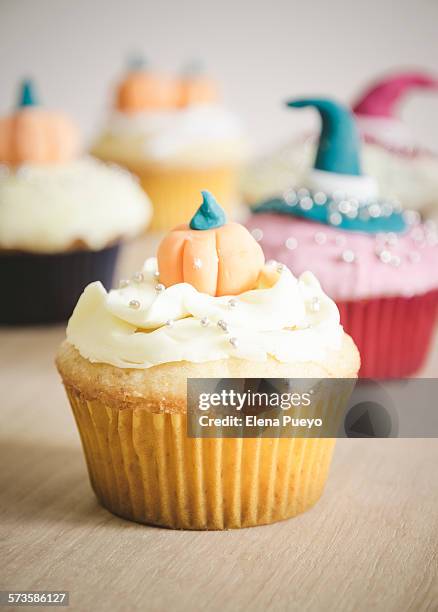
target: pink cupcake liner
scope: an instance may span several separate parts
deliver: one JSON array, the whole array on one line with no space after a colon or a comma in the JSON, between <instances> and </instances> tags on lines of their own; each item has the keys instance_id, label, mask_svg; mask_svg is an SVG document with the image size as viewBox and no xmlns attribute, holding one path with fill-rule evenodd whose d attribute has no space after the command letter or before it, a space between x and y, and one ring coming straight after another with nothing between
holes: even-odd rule
<instances>
[{"instance_id":1,"label":"pink cupcake liner","mask_svg":"<svg viewBox=\"0 0 438 612\"><path fill-rule=\"evenodd\" d=\"M407 377L416 374L423 364L429 349L438 313L438 289L417 296L409 297L390 297L338 302L342 324L345 330L355 340L361 355L362 364L359 376L363 378L375 378L382 379Z\"/></svg>"}]
</instances>

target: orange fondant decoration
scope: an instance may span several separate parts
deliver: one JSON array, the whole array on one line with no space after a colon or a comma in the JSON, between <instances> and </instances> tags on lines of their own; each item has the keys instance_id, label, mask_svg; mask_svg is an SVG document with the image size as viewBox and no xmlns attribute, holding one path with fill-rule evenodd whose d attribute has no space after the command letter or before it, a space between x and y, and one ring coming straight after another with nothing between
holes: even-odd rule
<instances>
[{"instance_id":1,"label":"orange fondant decoration","mask_svg":"<svg viewBox=\"0 0 438 612\"><path fill-rule=\"evenodd\" d=\"M128 113L132 113L144 110L157 110L175 107L177 104L178 91L174 81L161 75L155 74L150 71L131 71L120 84L116 93L116 106L118 110Z\"/></svg>"},{"instance_id":2,"label":"orange fondant decoration","mask_svg":"<svg viewBox=\"0 0 438 612\"><path fill-rule=\"evenodd\" d=\"M205 104L217 102L219 97L216 83L205 76L189 76L180 78L178 92L179 92L178 103L180 107L184 107L197 104Z\"/></svg>"},{"instance_id":3,"label":"orange fondant decoration","mask_svg":"<svg viewBox=\"0 0 438 612\"><path fill-rule=\"evenodd\" d=\"M0 163L15 165L27 162L36 163L50 163L67 161L75 157L77 153L79 140L77 128L67 115L29 106L17 110L13 115L0 119Z\"/></svg>"},{"instance_id":4,"label":"orange fondant decoration","mask_svg":"<svg viewBox=\"0 0 438 612\"><path fill-rule=\"evenodd\" d=\"M166 287L179 283L186 282L194 286L198 291L215 296L236 295L254 288L264 263L264 255L260 246L242 225L235 223L228 223L218 228L200 231L191 229L188 225L179 225L165 237L159 246L157 255L160 280Z\"/></svg>"}]
</instances>

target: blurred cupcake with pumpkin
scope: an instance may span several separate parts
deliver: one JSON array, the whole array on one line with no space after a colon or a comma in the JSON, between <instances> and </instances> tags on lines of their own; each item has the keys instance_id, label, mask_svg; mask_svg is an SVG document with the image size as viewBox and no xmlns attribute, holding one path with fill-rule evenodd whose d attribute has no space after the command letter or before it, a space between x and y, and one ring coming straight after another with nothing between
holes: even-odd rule
<instances>
[{"instance_id":1,"label":"blurred cupcake with pumpkin","mask_svg":"<svg viewBox=\"0 0 438 612\"><path fill-rule=\"evenodd\" d=\"M352 106L358 125L362 141L362 155L364 172L376 180L382 197L397 199L403 207L417 210L425 217L438 217L438 157L436 153L423 146L407 122L400 117L403 105L414 92L438 92L438 79L421 71L398 72L376 80L359 95ZM313 132L299 136L274 152L256 161L247 169L242 180L242 191L245 200L251 205L287 189L292 185L303 181L310 168L316 153L317 135Z\"/></svg>"},{"instance_id":2,"label":"blurred cupcake with pumpkin","mask_svg":"<svg viewBox=\"0 0 438 612\"><path fill-rule=\"evenodd\" d=\"M102 160L123 165L138 176L142 185L152 200L153 208L152 230L164 230L184 221L194 212L192 205L199 191L207 185L215 192L228 213L232 214L238 200L237 180L239 168L245 156L246 148L240 121L221 105L217 84L198 67L193 64L176 77L169 77L154 71L138 60L131 67L116 88L114 109L101 134L92 147L92 154Z\"/></svg>"},{"instance_id":3,"label":"blurred cupcake with pumpkin","mask_svg":"<svg viewBox=\"0 0 438 612\"><path fill-rule=\"evenodd\" d=\"M94 280L101 280L106 287L110 288L119 247L124 240L132 237L146 226L151 213L150 203L135 179L124 170L112 168L90 157L80 155L79 131L69 116L61 112L48 110L37 104L33 83L26 80L22 85L17 106L9 115L0 118L0 276L6 297L0 301L0 324L23 324L53 322L67 319L84 287Z\"/></svg>"},{"instance_id":4,"label":"blurred cupcake with pumpkin","mask_svg":"<svg viewBox=\"0 0 438 612\"><path fill-rule=\"evenodd\" d=\"M362 172L359 130L353 114L341 104L329 99L297 99L288 103L293 108L315 107L321 118L322 128L313 165L302 181L253 207L247 226L260 243L267 257L288 265L297 275L308 269L317 275L324 290L335 300L340 311L341 323L357 344L361 355L361 376L384 379L410 376L418 371L427 356L438 313L438 228L432 220L421 224L418 212L403 209L399 202L382 197L376 179Z\"/></svg>"},{"instance_id":5,"label":"blurred cupcake with pumpkin","mask_svg":"<svg viewBox=\"0 0 438 612\"><path fill-rule=\"evenodd\" d=\"M92 283L84 291L68 324L66 341L60 346L56 360L80 433L92 487L101 504L114 513L133 521L179 529L228 529L266 524L292 517L312 507L322 495L335 443L334 438L264 437L188 437L187 380L192 378L249 379L257 378L314 379L355 378L359 367L358 351L339 323L339 311L310 271L296 278L286 266L265 264L263 251L245 227L226 220L225 214L210 192L203 192L203 202L189 222L177 227L164 237L156 253L130 281L107 293L100 283ZM321 392L310 410L337 424L342 405L337 383L333 391Z\"/></svg>"}]
</instances>

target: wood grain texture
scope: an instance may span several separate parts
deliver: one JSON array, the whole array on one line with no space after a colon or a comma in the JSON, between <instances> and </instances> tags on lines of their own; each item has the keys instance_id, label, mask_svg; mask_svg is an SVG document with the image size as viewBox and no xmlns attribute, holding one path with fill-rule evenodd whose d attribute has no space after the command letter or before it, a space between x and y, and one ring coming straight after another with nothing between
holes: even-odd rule
<instances>
[{"instance_id":1,"label":"wood grain texture","mask_svg":"<svg viewBox=\"0 0 438 612\"><path fill-rule=\"evenodd\" d=\"M225 532L178 532L142 526L114 517L97 504L90 488L74 421L53 363L54 353L65 332L63 327L0 330L0 436L0 589L69 589L72 610L90 611L270 610L360 612L438 611L438 445L436 440L339 440L326 492L314 509L297 518L267 527ZM121 267L132 270L153 247L141 242L127 251ZM437 344L423 374L436 375L438 360Z\"/></svg>"}]
</instances>

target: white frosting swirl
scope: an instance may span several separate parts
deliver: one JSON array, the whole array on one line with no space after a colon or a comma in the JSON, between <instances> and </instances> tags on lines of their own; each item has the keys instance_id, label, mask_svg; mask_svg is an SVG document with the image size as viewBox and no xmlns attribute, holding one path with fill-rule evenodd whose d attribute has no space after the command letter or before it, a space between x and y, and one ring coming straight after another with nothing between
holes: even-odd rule
<instances>
[{"instance_id":1,"label":"white frosting swirl","mask_svg":"<svg viewBox=\"0 0 438 612\"><path fill-rule=\"evenodd\" d=\"M0 175L0 248L27 250L34 252L52 253L67 249L79 241L93 250L99 250L115 240L139 233L145 226L151 215L150 202L132 175L119 168L111 167L90 157L67 163L54 165L23 165L15 171L4 167Z\"/></svg>"},{"instance_id":2,"label":"white frosting swirl","mask_svg":"<svg viewBox=\"0 0 438 612\"><path fill-rule=\"evenodd\" d=\"M241 123L233 114L217 105L194 105L184 109L165 111L153 111L128 114L117 112L111 116L101 138L94 148L98 152L104 151L111 157L119 160L119 155L153 162L184 163L207 165L222 162L239 162L245 157L246 151Z\"/></svg>"},{"instance_id":3,"label":"white frosting swirl","mask_svg":"<svg viewBox=\"0 0 438 612\"><path fill-rule=\"evenodd\" d=\"M258 287L237 296L213 297L199 292L192 286L186 283L177 284L161 291L156 290L156 258L151 258L145 262L142 280L132 280L127 287L106 292L99 282L91 283L81 296L67 327L67 340L78 349L81 355L92 362L107 363L120 368L147 368L158 364L181 361L202 362L231 358L231 357L264 362L269 356L285 363L324 360L328 349L340 349L343 333L339 321L339 312L334 302L324 294L316 278L308 271L296 279L284 265L281 273L268 264L261 275ZM227 325L218 325L222 321Z\"/></svg>"}]
</instances>

